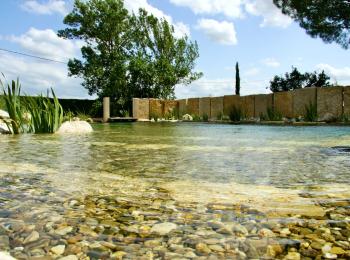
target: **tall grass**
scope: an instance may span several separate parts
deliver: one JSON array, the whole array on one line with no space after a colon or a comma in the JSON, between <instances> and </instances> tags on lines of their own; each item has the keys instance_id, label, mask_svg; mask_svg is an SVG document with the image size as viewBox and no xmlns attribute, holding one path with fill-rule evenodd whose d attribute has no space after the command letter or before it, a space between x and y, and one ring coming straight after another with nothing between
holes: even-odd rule
<instances>
[{"instance_id":1,"label":"tall grass","mask_svg":"<svg viewBox=\"0 0 350 260\"><path fill-rule=\"evenodd\" d=\"M281 121L283 117L281 113L275 109L271 107L268 107L267 110L267 119L270 121Z\"/></svg>"},{"instance_id":2,"label":"tall grass","mask_svg":"<svg viewBox=\"0 0 350 260\"><path fill-rule=\"evenodd\" d=\"M4 83L0 78L0 84L2 88L3 92L3 100L4 98L5 107L8 113L9 113L10 119L9 121L5 121L8 126L8 127L13 134L18 134L23 131L23 115L22 117L23 112L21 106L20 94L21 92L21 86L18 78L16 81L12 80L11 83ZM3 77L5 78L4 74Z\"/></svg>"},{"instance_id":3,"label":"tall grass","mask_svg":"<svg viewBox=\"0 0 350 260\"><path fill-rule=\"evenodd\" d=\"M243 118L244 120L244 114L242 108L237 106L232 106L229 112L229 116L230 120L234 122L238 122L242 120Z\"/></svg>"},{"instance_id":4,"label":"tall grass","mask_svg":"<svg viewBox=\"0 0 350 260\"><path fill-rule=\"evenodd\" d=\"M40 95L37 97L31 97L27 96L25 100L25 105L28 112L30 113L31 117L29 126L30 132L39 133L53 133L57 131L63 121L63 113L64 115L63 109L58 100L52 88L51 91L52 97L52 101L48 95L46 96Z\"/></svg>"},{"instance_id":5,"label":"tall grass","mask_svg":"<svg viewBox=\"0 0 350 260\"><path fill-rule=\"evenodd\" d=\"M21 86L18 78L16 81L12 80L11 83L5 83L0 80L0 84L3 90L3 97L5 104L5 109L9 114L11 120L5 120L10 130L13 134L17 134L25 132L36 133L53 133L58 130L63 120L63 109L58 100L52 88L51 90L52 98L49 97L49 93L45 98L42 94L37 97L28 97L30 96L21 97Z\"/></svg>"},{"instance_id":6,"label":"tall grass","mask_svg":"<svg viewBox=\"0 0 350 260\"><path fill-rule=\"evenodd\" d=\"M304 120L308 122L313 122L317 121L318 118L317 107L316 103L313 103L311 102L307 105L305 105L305 109Z\"/></svg>"}]
</instances>

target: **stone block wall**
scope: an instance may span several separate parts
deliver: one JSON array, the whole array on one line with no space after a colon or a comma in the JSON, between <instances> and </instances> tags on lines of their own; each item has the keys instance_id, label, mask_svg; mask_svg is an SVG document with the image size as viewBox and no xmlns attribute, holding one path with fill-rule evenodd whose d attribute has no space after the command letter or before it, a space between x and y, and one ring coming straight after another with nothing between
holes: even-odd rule
<instances>
[{"instance_id":1,"label":"stone block wall","mask_svg":"<svg viewBox=\"0 0 350 260\"><path fill-rule=\"evenodd\" d=\"M175 100L164 100L164 109L163 114L164 112L164 117L172 116L176 116L177 117L179 113L179 102Z\"/></svg>"},{"instance_id":2,"label":"stone block wall","mask_svg":"<svg viewBox=\"0 0 350 260\"><path fill-rule=\"evenodd\" d=\"M190 98L188 99L187 100L187 113L191 115L194 115L199 116L199 98Z\"/></svg>"},{"instance_id":3,"label":"stone block wall","mask_svg":"<svg viewBox=\"0 0 350 260\"><path fill-rule=\"evenodd\" d=\"M187 99L182 99L180 100L176 100L178 101L179 113L179 117L183 117L181 116L187 113Z\"/></svg>"},{"instance_id":4,"label":"stone block wall","mask_svg":"<svg viewBox=\"0 0 350 260\"><path fill-rule=\"evenodd\" d=\"M274 108L277 112L281 113L284 117L292 118L293 116L293 95L291 91L286 91L288 92L280 92L274 93Z\"/></svg>"},{"instance_id":5,"label":"stone block wall","mask_svg":"<svg viewBox=\"0 0 350 260\"><path fill-rule=\"evenodd\" d=\"M342 115L343 109L343 87L330 87L326 88L318 88L317 91L317 111L318 115L321 119L327 115L325 114L329 114L334 117L339 117Z\"/></svg>"},{"instance_id":6,"label":"stone block wall","mask_svg":"<svg viewBox=\"0 0 350 260\"><path fill-rule=\"evenodd\" d=\"M315 88L303 88L305 89L300 89L292 91L293 97L293 117L296 118L301 117L299 116L304 117L306 111L306 107L311 105L309 104L315 105L317 101L317 89Z\"/></svg>"},{"instance_id":7,"label":"stone block wall","mask_svg":"<svg viewBox=\"0 0 350 260\"><path fill-rule=\"evenodd\" d=\"M224 98L222 97L214 97L210 98L210 109L211 107L210 113L210 117L212 120L216 120L221 119L221 118L223 114L223 102Z\"/></svg>"},{"instance_id":8,"label":"stone block wall","mask_svg":"<svg viewBox=\"0 0 350 260\"><path fill-rule=\"evenodd\" d=\"M150 117L155 117L162 118L163 116L163 101L159 99L150 99L149 102L149 113Z\"/></svg>"},{"instance_id":9,"label":"stone block wall","mask_svg":"<svg viewBox=\"0 0 350 260\"><path fill-rule=\"evenodd\" d=\"M228 116L232 107L241 107L241 97L237 95L225 95L223 98L223 112L225 116Z\"/></svg>"},{"instance_id":10,"label":"stone block wall","mask_svg":"<svg viewBox=\"0 0 350 260\"><path fill-rule=\"evenodd\" d=\"M267 95L262 94L260 95L255 95L254 103L255 101L254 110L254 117L258 118L262 115L266 117L268 108L272 108L273 106L273 94L265 94Z\"/></svg>"},{"instance_id":11,"label":"stone block wall","mask_svg":"<svg viewBox=\"0 0 350 260\"><path fill-rule=\"evenodd\" d=\"M233 106L240 107L245 113L248 118L259 118L260 114L267 115L267 108L274 107L277 112L281 113L283 117L294 118L305 115L305 108L311 104L317 105L317 112L320 119L324 119L327 115L335 118L339 118L343 115L350 116L350 86L348 87L307 88L292 91L273 93L274 94L244 96L228 95L221 97L215 97L193 98L177 100L141 99L137 98L133 99L133 114L135 118L142 119L147 119L153 115L162 118L173 111L178 111L179 118L186 114L202 117L205 113L213 120L217 119L219 115L223 115L228 116L230 111Z\"/></svg>"},{"instance_id":12,"label":"stone block wall","mask_svg":"<svg viewBox=\"0 0 350 260\"><path fill-rule=\"evenodd\" d=\"M255 96L253 95L249 95L251 96L242 96L241 99L241 106L244 114L246 118L253 118L255 113Z\"/></svg>"},{"instance_id":13,"label":"stone block wall","mask_svg":"<svg viewBox=\"0 0 350 260\"><path fill-rule=\"evenodd\" d=\"M205 113L210 119L211 113L211 106L210 97L205 97L203 98L199 98L199 116L202 117Z\"/></svg>"},{"instance_id":14,"label":"stone block wall","mask_svg":"<svg viewBox=\"0 0 350 260\"><path fill-rule=\"evenodd\" d=\"M134 98L133 101L133 117L140 119L149 119L150 116L149 111L150 105L149 99L142 99Z\"/></svg>"},{"instance_id":15,"label":"stone block wall","mask_svg":"<svg viewBox=\"0 0 350 260\"><path fill-rule=\"evenodd\" d=\"M344 87L343 100L344 98L344 110L343 112L345 116L350 117L350 86L348 87Z\"/></svg>"}]
</instances>

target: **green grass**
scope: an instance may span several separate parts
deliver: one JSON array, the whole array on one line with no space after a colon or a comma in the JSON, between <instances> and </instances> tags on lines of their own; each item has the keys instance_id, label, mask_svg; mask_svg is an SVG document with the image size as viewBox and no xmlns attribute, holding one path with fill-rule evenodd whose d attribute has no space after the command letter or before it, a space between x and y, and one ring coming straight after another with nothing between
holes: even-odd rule
<instances>
[{"instance_id":1,"label":"green grass","mask_svg":"<svg viewBox=\"0 0 350 260\"><path fill-rule=\"evenodd\" d=\"M234 122L238 122L242 120L243 118L244 120L244 114L242 108L237 106L232 106L229 112L229 119Z\"/></svg>"},{"instance_id":2,"label":"green grass","mask_svg":"<svg viewBox=\"0 0 350 260\"><path fill-rule=\"evenodd\" d=\"M2 87L3 99L5 104L4 109L9 113L10 119L6 121L13 134L26 133L24 132L37 133L53 133L58 130L63 120L63 109L58 100L53 90L51 89L52 98L48 96L39 95L38 97L21 96L21 86L18 79L16 81L12 80L11 83L0 81L0 86ZM5 80L4 74L3 76Z\"/></svg>"},{"instance_id":3,"label":"green grass","mask_svg":"<svg viewBox=\"0 0 350 260\"><path fill-rule=\"evenodd\" d=\"M318 118L317 107L316 102L314 105L311 101L308 106L307 104L305 107L304 121L309 122L316 122Z\"/></svg>"}]
</instances>

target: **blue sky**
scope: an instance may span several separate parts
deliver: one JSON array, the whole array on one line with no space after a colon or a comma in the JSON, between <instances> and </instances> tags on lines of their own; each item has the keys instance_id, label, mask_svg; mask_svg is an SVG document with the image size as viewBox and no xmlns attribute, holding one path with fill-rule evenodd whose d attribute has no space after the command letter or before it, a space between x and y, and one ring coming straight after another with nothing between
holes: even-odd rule
<instances>
[{"instance_id":1,"label":"blue sky","mask_svg":"<svg viewBox=\"0 0 350 260\"><path fill-rule=\"evenodd\" d=\"M272 0L125 0L125 6L131 11L142 7L159 17L163 17L173 24L177 35L189 34L191 40L198 42L200 54L196 69L204 73L204 77L188 86L177 86L176 91L177 97L182 98L198 96L216 96L233 93L234 85L234 65L237 60L240 65L242 94L268 93L269 80L276 74L283 74L294 66L303 71L319 71L324 70L332 77L332 81L345 85L350 84L350 50L345 50L335 44L325 44L321 39L312 39L295 23L285 16L272 4ZM64 16L72 7L73 0L1 0L0 5L0 47L65 62L72 57L79 57L81 42L60 39L55 35L58 29L64 28L62 21ZM30 94L43 92L49 87L53 87L60 97L69 97L88 98L87 92L80 84L82 80L68 77L66 65L58 63L49 62L0 51L0 70L9 79L20 77L23 91Z\"/></svg>"}]
</instances>

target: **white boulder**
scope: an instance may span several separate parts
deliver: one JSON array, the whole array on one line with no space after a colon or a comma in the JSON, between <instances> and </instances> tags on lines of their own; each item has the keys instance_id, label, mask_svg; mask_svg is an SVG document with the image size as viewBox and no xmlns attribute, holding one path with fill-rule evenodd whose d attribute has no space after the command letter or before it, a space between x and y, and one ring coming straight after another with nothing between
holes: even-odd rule
<instances>
[{"instance_id":1,"label":"white boulder","mask_svg":"<svg viewBox=\"0 0 350 260\"><path fill-rule=\"evenodd\" d=\"M10 134L11 132L11 131L5 122L3 122L0 118L0 134Z\"/></svg>"},{"instance_id":2,"label":"white boulder","mask_svg":"<svg viewBox=\"0 0 350 260\"><path fill-rule=\"evenodd\" d=\"M187 114L185 114L184 116L183 114L183 118L182 116L183 120L189 121L193 121L193 117L191 115Z\"/></svg>"},{"instance_id":3,"label":"white boulder","mask_svg":"<svg viewBox=\"0 0 350 260\"><path fill-rule=\"evenodd\" d=\"M15 260L17 259L13 258L11 255L10 256L8 252L0 252L0 259L3 260Z\"/></svg>"},{"instance_id":4,"label":"white boulder","mask_svg":"<svg viewBox=\"0 0 350 260\"><path fill-rule=\"evenodd\" d=\"M60 134L82 134L89 133L93 132L93 129L89 123L85 121L65 121L58 130L57 133Z\"/></svg>"},{"instance_id":5,"label":"white boulder","mask_svg":"<svg viewBox=\"0 0 350 260\"><path fill-rule=\"evenodd\" d=\"M7 111L1 110L0 108L0 118L10 118L10 117Z\"/></svg>"}]
</instances>

